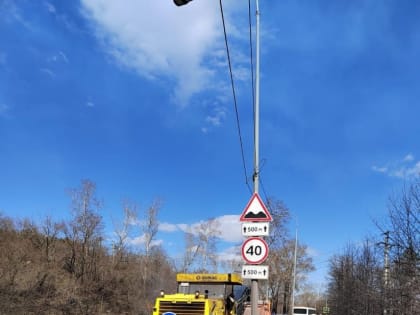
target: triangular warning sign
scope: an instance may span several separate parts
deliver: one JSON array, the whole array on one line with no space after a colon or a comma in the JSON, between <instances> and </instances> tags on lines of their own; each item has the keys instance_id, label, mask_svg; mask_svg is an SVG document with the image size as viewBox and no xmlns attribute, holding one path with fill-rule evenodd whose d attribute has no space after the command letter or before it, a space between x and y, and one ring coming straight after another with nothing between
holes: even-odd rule
<instances>
[{"instance_id":1,"label":"triangular warning sign","mask_svg":"<svg viewBox=\"0 0 420 315\"><path fill-rule=\"evenodd\" d=\"M244 210L240 218L241 223L242 222L268 222L272 221L272 218L270 214L261 199L257 193L254 193Z\"/></svg>"}]
</instances>

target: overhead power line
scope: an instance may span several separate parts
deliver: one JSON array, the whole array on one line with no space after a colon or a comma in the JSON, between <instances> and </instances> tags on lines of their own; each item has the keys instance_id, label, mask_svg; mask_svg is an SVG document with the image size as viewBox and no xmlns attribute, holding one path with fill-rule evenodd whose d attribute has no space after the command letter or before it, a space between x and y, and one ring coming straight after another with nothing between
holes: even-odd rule
<instances>
[{"instance_id":1,"label":"overhead power line","mask_svg":"<svg viewBox=\"0 0 420 315\"><path fill-rule=\"evenodd\" d=\"M242 136L240 126L239 114L238 109L235 88L232 67L230 55L228 42L226 29L223 9L222 0L219 0L220 8L221 15L222 19L224 35L226 50L228 62L230 77L231 84L233 96L235 112L236 116L237 126L239 139L241 151L242 160L246 184L251 192L252 192L251 188L248 181L247 171L246 166L243 145Z\"/></svg>"}]
</instances>

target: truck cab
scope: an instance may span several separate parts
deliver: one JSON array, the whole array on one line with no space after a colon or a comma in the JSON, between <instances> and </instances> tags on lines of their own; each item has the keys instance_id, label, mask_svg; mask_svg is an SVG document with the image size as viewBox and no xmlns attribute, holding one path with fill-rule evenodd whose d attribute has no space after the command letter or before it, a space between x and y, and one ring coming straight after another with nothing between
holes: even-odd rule
<instances>
[{"instance_id":1,"label":"truck cab","mask_svg":"<svg viewBox=\"0 0 420 315\"><path fill-rule=\"evenodd\" d=\"M162 290L160 295L156 300L153 310L153 315L240 315L243 309L242 304L246 300L250 290L243 286L241 277L236 274L198 274L188 274L182 273L177 275L177 293L169 294ZM241 296L234 296L239 294Z\"/></svg>"}]
</instances>

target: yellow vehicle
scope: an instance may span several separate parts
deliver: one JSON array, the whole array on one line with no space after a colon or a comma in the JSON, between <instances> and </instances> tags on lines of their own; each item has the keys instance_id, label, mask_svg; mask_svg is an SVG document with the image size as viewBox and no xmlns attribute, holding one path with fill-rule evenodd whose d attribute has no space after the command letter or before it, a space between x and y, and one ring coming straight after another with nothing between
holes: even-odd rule
<instances>
[{"instance_id":1,"label":"yellow vehicle","mask_svg":"<svg viewBox=\"0 0 420 315\"><path fill-rule=\"evenodd\" d=\"M177 274L177 280L178 286L177 293L171 295L161 290L161 296L157 298L153 310L153 315L242 315L243 311L243 302L246 301L249 294L249 288L242 286L242 280L240 276L236 274L203 274Z\"/></svg>"}]
</instances>

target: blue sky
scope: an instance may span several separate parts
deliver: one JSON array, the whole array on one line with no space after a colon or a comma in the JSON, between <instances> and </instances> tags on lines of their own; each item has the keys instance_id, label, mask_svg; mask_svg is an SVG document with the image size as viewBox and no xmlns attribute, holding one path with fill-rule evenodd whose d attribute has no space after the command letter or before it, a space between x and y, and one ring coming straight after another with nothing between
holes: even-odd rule
<instances>
[{"instance_id":1,"label":"blue sky","mask_svg":"<svg viewBox=\"0 0 420 315\"><path fill-rule=\"evenodd\" d=\"M240 242L240 225L237 219L251 196L245 179L229 77L218 1L195 0L185 7L175 7L171 1L118 0L43 1L21 0L2 0L0 6L0 212L13 217L41 220L48 214L60 219L68 218L70 200L65 190L79 186L81 179L89 178L97 184L97 193L104 201L103 217L110 232L113 222L122 219L122 199L131 199L143 210L157 197L164 201L159 217L162 229L157 237L170 252L183 251L181 228L214 217L221 221L225 248ZM308 246L319 270L310 278L316 283L323 282L329 257L350 242L356 242L376 231L372 221L386 216L387 197L420 173L419 124L420 3L416 1L261 1L261 98L260 145L262 193L284 201L291 211L299 233L299 239ZM253 166L253 127L247 1L224 3L247 172L250 177Z\"/></svg>"}]
</instances>

